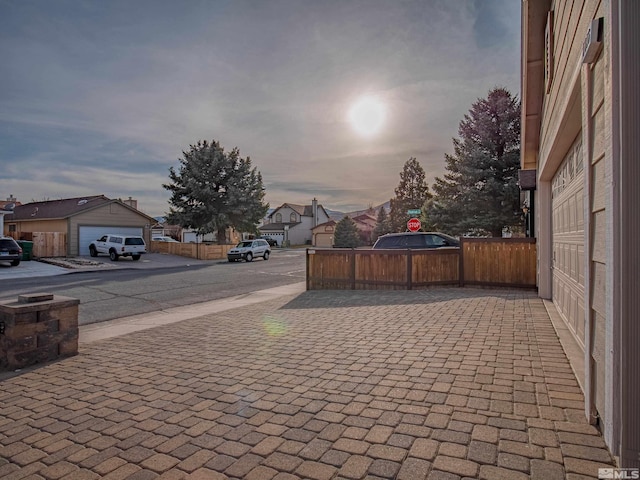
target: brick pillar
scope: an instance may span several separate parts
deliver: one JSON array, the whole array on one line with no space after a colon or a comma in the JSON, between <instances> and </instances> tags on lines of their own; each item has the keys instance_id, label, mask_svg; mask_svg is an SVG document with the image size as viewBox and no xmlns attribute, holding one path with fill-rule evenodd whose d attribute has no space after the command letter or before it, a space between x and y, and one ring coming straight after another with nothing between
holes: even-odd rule
<instances>
[{"instance_id":1,"label":"brick pillar","mask_svg":"<svg viewBox=\"0 0 640 480\"><path fill-rule=\"evenodd\" d=\"M0 301L0 371L9 371L78 354L78 299L44 293L20 295L16 300Z\"/></svg>"}]
</instances>

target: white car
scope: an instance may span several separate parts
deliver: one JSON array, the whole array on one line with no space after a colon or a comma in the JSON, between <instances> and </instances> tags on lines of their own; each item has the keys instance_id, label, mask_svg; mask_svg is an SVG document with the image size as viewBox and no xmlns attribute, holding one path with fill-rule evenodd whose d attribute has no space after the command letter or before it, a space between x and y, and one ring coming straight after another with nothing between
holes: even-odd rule
<instances>
[{"instance_id":1,"label":"white car","mask_svg":"<svg viewBox=\"0 0 640 480\"><path fill-rule=\"evenodd\" d=\"M232 262L244 259L245 261L250 262L256 257L261 257L265 260L268 260L271 250L269 245L265 239L256 239L254 240L247 240L239 243L227 253L228 262Z\"/></svg>"},{"instance_id":2,"label":"white car","mask_svg":"<svg viewBox=\"0 0 640 480\"><path fill-rule=\"evenodd\" d=\"M139 236L133 236L113 234L109 234L103 236L99 239L91 243L89 247L89 252L92 257L96 257L100 254L108 254L112 261L117 261L120 256L129 256L135 261L139 260L142 254L146 253L146 245L143 238Z\"/></svg>"},{"instance_id":3,"label":"white car","mask_svg":"<svg viewBox=\"0 0 640 480\"><path fill-rule=\"evenodd\" d=\"M153 238L152 236L152 241L162 242L173 243L179 243L179 242L171 237L167 236L154 236Z\"/></svg>"}]
</instances>

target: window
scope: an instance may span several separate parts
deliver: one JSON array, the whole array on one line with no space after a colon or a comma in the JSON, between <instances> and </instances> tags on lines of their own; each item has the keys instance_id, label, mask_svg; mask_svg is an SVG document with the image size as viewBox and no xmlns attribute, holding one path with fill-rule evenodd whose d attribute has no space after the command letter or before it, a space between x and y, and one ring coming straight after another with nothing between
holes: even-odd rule
<instances>
[{"instance_id":1,"label":"window","mask_svg":"<svg viewBox=\"0 0 640 480\"><path fill-rule=\"evenodd\" d=\"M439 236L435 235L429 235L427 239L427 246L440 247L448 245L447 241Z\"/></svg>"},{"instance_id":2,"label":"window","mask_svg":"<svg viewBox=\"0 0 640 480\"><path fill-rule=\"evenodd\" d=\"M325 228L325 232L333 232L333 227L331 226L326 226Z\"/></svg>"},{"instance_id":3,"label":"window","mask_svg":"<svg viewBox=\"0 0 640 480\"><path fill-rule=\"evenodd\" d=\"M144 245L144 240L140 237L127 237L125 240L125 245Z\"/></svg>"},{"instance_id":4,"label":"window","mask_svg":"<svg viewBox=\"0 0 640 480\"><path fill-rule=\"evenodd\" d=\"M276 224L277 223L282 223L282 217L281 213L277 213L275 217Z\"/></svg>"},{"instance_id":5,"label":"window","mask_svg":"<svg viewBox=\"0 0 640 480\"><path fill-rule=\"evenodd\" d=\"M16 224L9 224L8 226L9 232L15 232L17 231Z\"/></svg>"},{"instance_id":6,"label":"window","mask_svg":"<svg viewBox=\"0 0 640 480\"><path fill-rule=\"evenodd\" d=\"M295 213L291 213L290 216L290 222L296 222L297 220L296 214Z\"/></svg>"},{"instance_id":7,"label":"window","mask_svg":"<svg viewBox=\"0 0 640 480\"><path fill-rule=\"evenodd\" d=\"M554 179L552 186L552 197L556 197L583 171L582 143L581 134L579 134L573 144L569 149Z\"/></svg>"}]
</instances>

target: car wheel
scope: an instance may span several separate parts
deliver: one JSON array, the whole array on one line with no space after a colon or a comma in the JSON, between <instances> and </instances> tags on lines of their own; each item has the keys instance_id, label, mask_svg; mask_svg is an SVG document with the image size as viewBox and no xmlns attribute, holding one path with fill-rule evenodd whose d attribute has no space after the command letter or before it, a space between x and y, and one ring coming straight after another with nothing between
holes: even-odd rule
<instances>
[{"instance_id":1,"label":"car wheel","mask_svg":"<svg viewBox=\"0 0 640 480\"><path fill-rule=\"evenodd\" d=\"M266 251L263 256L264 260L268 260L269 258L269 253L270 252Z\"/></svg>"},{"instance_id":2,"label":"car wheel","mask_svg":"<svg viewBox=\"0 0 640 480\"><path fill-rule=\"evenodd\" d=\"M112 261L118 261L119 256L118 255L115 250L111 250L109 253L110 259Z\"/></svg>"},{"instance_id":3,"label":"car wheel","mask_svg":"<svg viewBox=\"0 0 640 480\"><path fill-rule=\"evenodd\" d=\"M20 260L19 259L11 261L11 266L18 266L20 264Z\"/></svg>"},{"instance_id":4,"label":"car wheel","mask_svg":"<svg viewBox=\"0 0 640 480\"><path fill-rule=\"evenodd\" d=\"M140 259L141 255L132 255L133 262L134 261L138 261Z\"/></svg>"},{"instance_id":5,"label":"car wheel","mask_svg":"<svg viewBox=\"0 0 640 480\"><path fill-rule=\"evenodd\" d=\"M96 246L90 245L89 250L91 258L92 257L97 257L98 255L98 253L95 247Z\"/></svg>"},{"instance_id":6,"label":"car wheel","mask_svg":"<svg viewBox=\"0 0 640 480\"><path fill-rule=\"evenodd\" d=\"M245 261L247 262L251 262L253 259L253 255L251 253L247 253L245 257Z\"/></svg>"}]
</instances>

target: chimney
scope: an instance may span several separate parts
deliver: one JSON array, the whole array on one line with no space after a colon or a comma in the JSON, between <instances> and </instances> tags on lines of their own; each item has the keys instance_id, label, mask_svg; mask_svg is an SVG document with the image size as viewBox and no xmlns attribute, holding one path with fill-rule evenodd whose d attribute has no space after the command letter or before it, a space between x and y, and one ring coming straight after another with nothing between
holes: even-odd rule
<instances>
[{"instance_id":1,"label":"chimney","mask_svg":"<svg viewBox=\"0 0 640 480\"><path fill-rule=\"evenodd\" d=\"M7 201L10 202L14 202L14 204L17 200L11 193L8 199L7 197Z\"/></svg>"},{"instance_id":2,"label":"chimney","mask_svg":"<svg viewBox=\"0 0 640 480\"><path fill-rule=\"evenodd\" d=\"M130 195L128 199L123 201L123 203L135 209L137 209L137 200L132 198Z\"/></svg>"},{"instance_id":3,"label":"chimney","mask_svg":"<svg viewBox=\"0 0 640 480\"><path fill-rule=\"evenodd\" d=\"M318 203L316 198L314 197L312 201L312 207L313 223L313 227L315 227L319 224L318 221Z\"/></svg>"}]
</instances>

